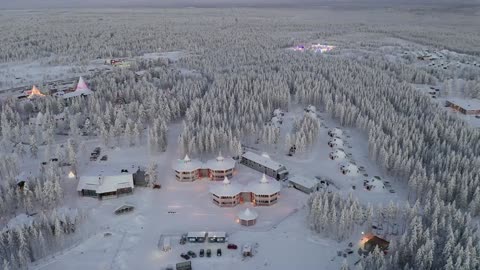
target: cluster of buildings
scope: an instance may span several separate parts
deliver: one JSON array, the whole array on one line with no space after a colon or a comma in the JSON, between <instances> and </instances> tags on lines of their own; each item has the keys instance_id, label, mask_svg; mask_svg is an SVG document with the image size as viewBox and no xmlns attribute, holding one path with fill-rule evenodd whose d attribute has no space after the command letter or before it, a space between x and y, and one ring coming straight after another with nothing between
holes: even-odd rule
<instances>
[{"instance_id":1,"label":"cluster of buildings","mask_svg":"<svg viewBox=\"0 0 480 270\"><path fill-rule=\"evenodd\" d=\"M212 185L210 189L211 197L213 203L221 207L233 207L240 204L248 202L256 206L267 206L275 204L278 200L281 188L281 183L277 181L267 179L265 173L259 181L253 181L244 186L237 183L232 183L226 176L222 184Z\"/></svg>"},{"instance_id":2,"label":"cluster of buildings","mask_svg":"<svg viewBox=\"0 0 480 270\"><path fill-rule=\"evenodd\" d=\"M183 182L191 182L206 177L216 181L222 181L225 177L229 178L233 177L236 162L231 158L226 158L221 155L214 159L208 161L204 163L198 160L190 159L187 154L184 159L180 159L172 166L175 172L176 180ZM256 154L252 152L245 152L241 157L240 163L251 168L278 180L284 180L288 179L288 171L285 166L270 159L269 157Z\"/></svg>"},{"instance_id":3,"label":"cluster of buildings","mask_svg":"<svg viewBox=\"0 0 480 270\"><path fill-rule=\"evenodd\" d=\"M80 77L74 90L72 91L64 92L66 91L58 91L54 93L54 96L59 97L60 97L67 100L68 99L75 97L81 96L85 96L93 94L93 91L88 87L86 83L82 77ZM47 95L43 93L34 85L33 85L32 89L28 91L27 91L22 95L18 97L20 99L25 98L32 99L44 97Z\"/></svg>"},{"instance_id":4,"label":"cluster of buildings","mask_svg":"<svg viewBox=\"0 0 480 270\"><path fill-rule=\"evenodd\" d=\"M226 177L230 178L233 177L234 170L235 166L235 161L231 158L224 158L221 154L216 158L203 163L198 160L191 160L187 154L184 159L180 160L173 164L173 168L175 172L176 180L183 182L191 182L199 179L205 177L207 177L215 181L221 181Z\"/></svg>"},{"instance_id":5,"label":"cluster of buildings","mask_svg":"<svg viewBox=\"0 0 480 270\"><path fill-rule=\"evenodd\" d=\"M316 53L325 53L333 50L334 48L335 50L335 46L322 44L316 43L312 43L310 44L300 44L294 47L293 48L294 51L302 51L300 52L306 51L310 51Z\"/></svg>"}]
</instances>

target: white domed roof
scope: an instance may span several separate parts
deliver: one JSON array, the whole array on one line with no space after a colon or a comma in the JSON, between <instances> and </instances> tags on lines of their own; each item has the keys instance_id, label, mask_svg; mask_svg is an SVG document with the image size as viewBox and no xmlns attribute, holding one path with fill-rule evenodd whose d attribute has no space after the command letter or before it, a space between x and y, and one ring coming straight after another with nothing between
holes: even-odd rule
<instances>
[{"instance_id":1,"label":"white domed roof","mask_svg":"<svg viewBox=\"0 0 480 270\"><path fill-rule=\"evenodd\" d=\"M175 163L172 165L173 169L180 172L191 172L199 169L202 168L202 164L200 161L196 160L191 160L187 154L183 160L180 160L180 159Z\"/></svg>"},{"instance_id":2,"label":"white domed roof","mask_svg":"<svg viewBox=\"0 0 480 270\"><path fill-rule=\"evenodd\" d=\"M248 221L257 219L258 215L259 214L255 211L248 208L243 211L242 211L238 214L238 218L241 220L243 220Z\"/></svg>"},{"instance_id":3,"label":"white domed roof","mask_svg":"<svg viewBox=\"0 0 480 270\"><path fill-rule=\"evenodd\" d=\"M343 146L344 144L343 140L339 138L332 138L334 139L330 140L330 142L336 144L338 146Z\"/></svg>"},{"instance_id":4,"label":"white domed roof","mask_svg":"<svg viewBox=\"0 0 480 270\"><path fill-rule=\"evenodd\" d=\"M383 181L375 178L372 178L368 183L368 185L372 186L372 191L380 191L384 189L384 186Z\"/></svg>"},{"instance_id":5,"label":"white domed roof","mask_svg":"<svg viewBox=\"0 0 480 270\"><path fill-rule=\"evenodd\" d=\"M224 180L220 185L220 183L212 184L210 188L210 193L214 194L219 197L224 196L235 196L241 193L243 189L241 188L243 187L235 183L231 183L231 182L226 176Z\"/></svg>"},{"instance_id":6,"label":"white domed roof","mask_svg":"<svg viewBox=\"0 0 480 270\"><path fill-rule=\"evenodd\" d=\"M340 159L340 160L345 158L346 156L345 152L341 150L337 149L329 154L331 155L329 156L335 157L335 159Z\"/></svg>"},{"instance_id":7,"label":"white domed roof","mask_svg":"<svg viewBox=\"0 0 480 270\"><path fill-rule=\"evenodd\" d=\"M334 128L330 130L330 133L336 136L340 136L343 135L343 131L341 129L337 128Z\"/></svg>"},{"instance_id":8,"label":"white domed roof","mask_svg":"<svg viewBox=\"0 0 480 270\"><path fill-rule=\"evenodd\" d=\"M346 175L356 175L359 171L358 167L355 164L349 163L341 166L341 168L342 170L347 171Z\"/></svg>"},{"instance_id":9,"label":"white domed roof","mask_svg":"<svg viewBox=\"0 0 480 270\"><path fill-rule=\"evenodd\" d=\"M234 160L231 158L225 158L220 154L217 158L209 160L206 163L206 168L213 170L229 170L234 168L235 166L235 160Z\"/></svg>"},{"instance_id":10,"label":"white domed roof","mask_svg":"<svg viewBox=\"0 0 480 270\"><path fill-rule=\"evenodd\" d=\"M281 190L281 185L278 181L274 180L275 181L271 181L266 177L265 173L259 182L253 182L249 183L246 189L247 190L257 195L271 195L277 193Z\"/></svg>"}]
</instances>

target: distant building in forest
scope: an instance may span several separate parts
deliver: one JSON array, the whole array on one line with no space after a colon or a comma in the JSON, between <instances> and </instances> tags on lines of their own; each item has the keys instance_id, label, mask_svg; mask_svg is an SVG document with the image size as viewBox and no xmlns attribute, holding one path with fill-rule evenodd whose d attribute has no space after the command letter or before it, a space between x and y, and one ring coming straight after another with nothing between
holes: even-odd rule
<instances>
[{"instance_id":1,"label":"distant building in forest","mask_svg":"<svg viewBox=\"0 0 480 270\"><path fill-rule=\"evenodd\" d=\"M446 101L446 106L447 106L455 110L467 115L479 115L480 113L480 100L474 99L467 100L465 99L453 98Z\"/></svg>"}]
</instances>

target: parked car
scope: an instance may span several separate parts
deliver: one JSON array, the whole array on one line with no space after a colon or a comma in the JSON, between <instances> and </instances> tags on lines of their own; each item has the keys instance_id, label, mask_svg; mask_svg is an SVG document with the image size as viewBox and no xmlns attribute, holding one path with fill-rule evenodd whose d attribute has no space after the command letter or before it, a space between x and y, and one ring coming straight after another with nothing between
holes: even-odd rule
<instances>
[{"instance_id":1,"label":"parked car","mask_svg":"<svg viewBox=\"0 0 480 270\"><path fill-rule=\"evenodd\" d=\"M153 184L153 189L161 189L161 185L159 184Z\"/></svg>"},{"instance_id":2,"label":"parked car","mask_svg":"<svg viewBox=\"0 0 480 270\"><path fill-rule=\"evenodd\" d=\"M218 249L217 250L217 256L222 256L222 252L220 248Z\"/></svg>"},{"instance_id":3,"label":"parked car","mask_svg":"<svg viewBox=\"0 0 480 270\"><path fill-rule=\"evenodd\" d=\"M188 255L193 258L196 258L197 257L196 253L190 250L190 251L187 252L187 256Z\"/></svg>"},{"instance_id":4,"label":"parked car","mask_svg":"<svg viewBox=\"0 0 480 270\"><path fill-rule=\"evenodd\" d=\"M204 249L200 249L199 253L199 257L204 257L205 253Z\"/></svg>"},{"instance_id":5,"label":"parked car","mask_svg":"<svg viewBox=\"0 0 480 270\"><path fill-rule=\"evenodd\" d=\"M206 254L207 257L211 257L211 249L207 249Z\"/></svg>"},{"instance_id":6,"label":"parked car","mask_svg":"<svg viewBox=\"0 0 480 270\"><path fill-rule=\"evenodd\" d=\"M238 248L237 245L233 244L228 244L227 247L228 249L232 249L236 250Z\"/></svg>"},{"instance_id":7,"label":"parked car","mask_svg":"<svg viewBox=\"0 0 480 270\"><path fill-rule=\"evenodd\" d=\"M185 260L189 260L190 258L187 254L183 253L179 256L181 257L185 259Z\"/></svg>"},{"instance_id":8,"label":"parked car","mask_svg":"<svg viewBox=\"0 0 480 270\"><path fill-rule=\"evenodd\" d=\"M105 156L102 156L100 160L103 161L107 161L108 160L108 156L107 155L103 155Z\"/></svg>"}]
</instances>

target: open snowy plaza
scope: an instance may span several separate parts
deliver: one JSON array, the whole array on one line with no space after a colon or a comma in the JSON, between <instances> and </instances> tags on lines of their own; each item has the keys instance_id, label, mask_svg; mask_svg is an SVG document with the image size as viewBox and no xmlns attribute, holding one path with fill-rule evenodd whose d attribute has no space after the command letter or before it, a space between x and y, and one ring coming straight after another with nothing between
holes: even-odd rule
<instances>
[{"instance_id":1,"label":"open snowy plaza","mask_svg":"<svg viewBox=\"0 0 480 270\"><path fill-rule=\"evenodd\" d=\"M141 1L118 0L78 1L0 1L0 199L0 270L131 270L245 270L319 269L324 270L480 270L480 129L480 6L472 0L411 1L363 0L355 1L231 0L225 3L211 0Z\"/></svg>"}]
</instances>

